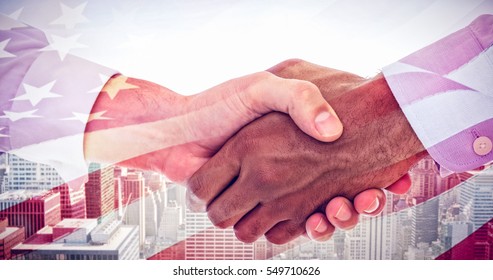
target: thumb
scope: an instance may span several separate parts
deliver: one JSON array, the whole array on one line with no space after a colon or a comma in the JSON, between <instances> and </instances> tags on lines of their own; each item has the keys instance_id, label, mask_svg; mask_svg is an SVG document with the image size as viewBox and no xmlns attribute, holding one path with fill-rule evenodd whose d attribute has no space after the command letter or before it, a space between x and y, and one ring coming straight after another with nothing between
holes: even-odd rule
<instances>
[{"instance_id":1,"label":"thumb","mask_svg":"<svg viewBox=\"0 0 493 280\"><path fill-rule=\"evenodd\" d=\"M251 90L246 92L246 98L252 100L247 104L252 104L250 109L256 112L267 113L270 111L277 111L289 114L298 127L304 132L317 140L325 142L331 142L337 140L341 135L343 131L343 126L334 110L323 97L318 88L313 84L307 81L292 79L285 79L272 75L267 79L263 79Z\"/></svg>"}]
</instances>

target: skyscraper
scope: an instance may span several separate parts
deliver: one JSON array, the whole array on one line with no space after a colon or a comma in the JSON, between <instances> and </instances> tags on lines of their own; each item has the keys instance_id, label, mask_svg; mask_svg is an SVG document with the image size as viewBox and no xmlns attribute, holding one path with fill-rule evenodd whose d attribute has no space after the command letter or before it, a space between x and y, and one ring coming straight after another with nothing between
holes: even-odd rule
<instances>
[{"instance_id":1,"label":"skyscraper","mask_svg":"<svg viewBox=\"0 0 493 280\"><path fill-rule=\"evenodd\" d=\"M176 201L171 201L164 209L161 222L160 223L159 232L159 236L163 239L168 240L175 243L178 239L178 232L179 228L183 223L182 211L181 207L177 205Z\"/></svg>"},{"instance_id":2,"label":"skyscraper","mask_svg":"<svg viewBox=\"0 0 493 280\"><path fill-rule=\"evenodd\" d=\"M82 219L86 217L86 211L85 190L84 185L74 188L65 183L57 187L53 188L53 191L60 193L60 197L61 215L62 219L72 219L77 218Z\"/></svg>"},{"instance_id":3,"label":"skyscraper","mask_svg":"<svg viewBox=\"0 0 493 280\"><path fill-rule=\"evenodd\" d=\"M85 185L86 218L100 218L113 211L115 207L114 203L115 199L114 180L114 166L102 167L99 164L91 163L89 167L89 174L87 183Z\"/></svg>"},{"instance_id":4,"label":"skyscraper","mask_svg":"<svg viewBox=\"0 0 493 280\"><path fill-rule=\"evenodd\" d=\"M435 197L437 194L439 177L434 160L430 157L426 157L419 161L409 172L413 186L410 192L413 197L421 197L422 201Z\"/></svg>"},{"instance_id":5,"label":"skyscraper","mask_svg":"<svg viewBox=\"0 0 493 280\"><path fill-rule=\"evenodd\" d=\"M209 220L207 214L208 213L195 213L187 210L185 221L187 237L185 241L185 259L190 260L253 260L255 255L254 252L254 243L249 244L238 241L232 229L223 229L215 228Z\"/></svg>"},{"instance_id":6,"label":"skyscraper","mask_svg":"<svg viewBox=\"0 0 493 280\"><path fill-rule=\"evenodd\" d=\"M125 176L121 176L122 184L122 204L125 209L124 220L126 224L135 225L139 225L139 242L141 250L143 253L146 235L146 216L145 197L146 191L145 184L145 180L140 171L129 171Z\"/></svg>"},{"instance_id":7,"label":"skyscraper","mask_svg":"<svg viewBox=\"0 0 493 280\"><path fill-rule=\"evenodd\" d=\"M416 205L419 205L412 208L411 233L411 245L417 248L419 243L425 243L429 245L438 239L438 234L439 220L438 216L439 210L439 201L437 198L429 199L427 201L427 197L415 197Z\"/></svg>"},{"instance_id":8,"label":"skyscraper","mask_svg":"<svg viewBox=\"0 0 493 280\"><path fill-rule=\"evenodd\" d=\"M474 242L472 259L488 259L490 258L488 238L488 231L486 226L482 227L493 218L493 168L491 167L478 173L467 181L462 184L464 185L460 188L459 201L461 209L466 215L468 220L472 225L474 232L473 234Z\"/></svg>"}]
</instances>

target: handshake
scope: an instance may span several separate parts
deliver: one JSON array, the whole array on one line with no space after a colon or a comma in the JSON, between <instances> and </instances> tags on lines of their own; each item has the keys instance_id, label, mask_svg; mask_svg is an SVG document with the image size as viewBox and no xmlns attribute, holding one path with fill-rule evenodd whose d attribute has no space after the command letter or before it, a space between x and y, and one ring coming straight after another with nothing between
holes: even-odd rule
<instances>
[{"instance_id":1,"label":"handshake","mask_svg":"<svg viewBox=\"0 0 493 280\"><path fill-rule=\"evenodd\" d=\"M161 172L174 181L186 185L188 206L194 210L205 210L214 225L223 228L233 226L238 240L252 242L265 235L270 242L283 244L305 233L310 239L322 241L329 239L336 228L349 229L356 225L359 214L376 215L382 211L386 199L381 188L397 193L406 192L410 185L407 170L427 153L407 121L382 75L370 79L298 60L288 60L266 71L231 80L201 93L191 96L182 96L156 84L119 75L112 77L102 90L92 110L92 116L104 112L106 119L88 123L84 139L85 157L91 161L114 163L124 166Z\"/></svg>"}]
</instances>

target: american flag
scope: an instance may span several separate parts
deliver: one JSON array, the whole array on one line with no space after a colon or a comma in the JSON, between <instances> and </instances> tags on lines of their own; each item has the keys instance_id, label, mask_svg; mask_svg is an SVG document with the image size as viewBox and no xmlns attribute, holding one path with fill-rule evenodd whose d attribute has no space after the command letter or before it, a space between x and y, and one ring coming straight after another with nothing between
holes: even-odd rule
<instances>
[{"instance_id":1,"label":"american flag","mask_svg":"<svg viewBox=\"0 0 493 280\"><path fill-rule=\"evenodd\" d=\"M288 58L295 56L365 75L373 74L376 66L388 64L468 23L480 13L493 13L492 1L468 1L452 6L444 1L415 1L410 3L382 0L382 5L376 6L355 1L303 1L283 1L282 5L270 1L259 3L252 1L113 1L50 0L46 1L3 1L0 5L0 152L12 154L33 162L46 164L56 169L65 182L53 190L66 211L77 212L77 203L87 204L84 186L89 174L82 150L83 133L87 125L108 119L111 111L90 112L107 79L120 71L130 76L138 76L186 92L198 91L232 77L266 68ZM430 230L434 240L399 250L402 257L450 259L459 258L493 258L493 219L481 215L481 224L471 220L481 200L470 193L474 189L489 195L488 189L493 183L490 168L472 174L455 174L444 179L435 174L432 167L415 170L413 193L405 197L390 197L388 208L379 218L363 220L358 228L326 246L299 240L283 246L274 246L261 240L251 246L234 241L233 231L210 228L205 214L194 214L184 210L183 195L178 186L163 183L154 189L139 178L146 177L150 183L152 175L130 170L131 175L114 175L118 186L124 180L145 184L133 196L119 199L115 207L123 212L100 217L95 223L84 216L76 216L79 220L56 221L18 244L18 252L38 247L40 251L55 245L58 237L70 243L70 235L60 229L67 227L71 233L83 230L100 232L120 223L147 227L147 233L139 232L139 256L155 259L216 258L229 259L300 258L300 250L312 258L356 258L334 250L359 237L357 231L371 230L372 223L386 223L393 231L400 222L424 237ZM0 208L2 214L17 213L22 204L42 197L20 197L22 192L7 190L5 181L0 191L19 195L14 204ZM428 230L430 220L419 220L416 214L437 204L450 206L445 211L458 211L454 215L437 208L436 219ZM384 237L391 239L386 249L389 253L379 258L392 258L402 237L395 233ZM132 222L128 215L145 212L143 205L158 205L158 201L163 204L147 209L146 222ZM148 225L157 217L161 218L153 236ZM487 216L493 212L492 196L482 207L488 207ZM158 233L171 225L176 225L175 233ZM458 201L458 193L471 196L470 200ZM442 225L441 233L449 229L450 235L438 236L438 227ZM9 220L10 226L22 226L21 222ZM402 212L409 216L409 220L399 220ZM243 254L228 254L232 247ZM293 42L293 37L301 38L301 43ZM317 255L320 250L333 253ZM423 192L429 185L436 189ZM223 252L219 254L207 254L211 251ZM418 33L423 36L407 36ZM362 257L371 257L367 252ZM372 250L368 247L359 250Z\"/></svg>"}]
</instances>

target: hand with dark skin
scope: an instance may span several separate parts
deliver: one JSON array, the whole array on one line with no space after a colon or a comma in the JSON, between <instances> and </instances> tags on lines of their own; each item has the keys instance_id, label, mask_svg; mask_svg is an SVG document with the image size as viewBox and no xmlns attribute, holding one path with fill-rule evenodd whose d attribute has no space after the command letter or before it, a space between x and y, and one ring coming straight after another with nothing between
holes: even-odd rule
<instances>
[{"instance_id":1,"label":"hand with dark skin","mask_svg":"<svg viewBox=\"0 0 493 280\"><path fill-rule=\"evenodd\" d=\"M318 86L324 97L338 113L345 129L340 139L332 143L323 143L303 134L285 114L271 113L246 126L227 142L217 154L194 174L188 182L188 196L190 205L207 208L208 215L214 225L225 228L233 225L238 239L245 242L253 242L263 235L272 243L283 244L305 233L305 222L314 212L323 212L324 208L333 197L341 196L351 200L359 193L370 188L384 188L401 178L426 152L401 111L382 75L367 79L345 72L319 66L298 60L290 60L272 68L271 72L283 78L294 78L307 80Z\"/></svg>"}]
</instances>

